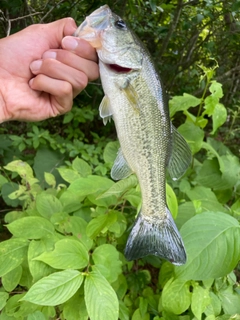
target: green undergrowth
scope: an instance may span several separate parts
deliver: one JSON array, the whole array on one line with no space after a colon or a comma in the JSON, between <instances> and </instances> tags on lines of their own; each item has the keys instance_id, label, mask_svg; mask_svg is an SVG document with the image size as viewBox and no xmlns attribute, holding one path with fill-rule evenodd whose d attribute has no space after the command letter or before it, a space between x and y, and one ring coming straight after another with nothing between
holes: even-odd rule
<instances>
[{"instance_id":1,"label":"green undergrowth","mask_svg":"<svg viewBox=\"0 0 240 320\"><path fill-rule=\"evenodd\" d=\"M4 230L9 233L8 239L0 242L0 274L1 278L0 297L0 320L26 319L109 320L216 320L240 319L240 270L239 266L240 254L240 178L240 161L219 138L218 132L227 120L227 110L220 101L223 95L221 84L212 79L214 70L203 68L206 88L201 99L188 94L173 97L170 102L170 114L175 123L180 116L184 121L178 129L188 142L193 154L193 163L183 178L178 181L167 180L167 201L184 241L188 257L186 265L176 266L153 256L130 262L126 261L123 252L128 235L141 204L141 195L137 179L134 175L117 182L111 180L109 174L119 146L118 141L109 141L93 133L93 142L89 143L83 132L81 139L77 139L78 127L69 128L64 137L53 137L48 129L32 124L32 132L22 135L3 136L1 153L5 158L0 177L1 195L4 202ZM66 123L72 123L76 118L70 114L64 118Z\"/></svg>"}]
</instances>

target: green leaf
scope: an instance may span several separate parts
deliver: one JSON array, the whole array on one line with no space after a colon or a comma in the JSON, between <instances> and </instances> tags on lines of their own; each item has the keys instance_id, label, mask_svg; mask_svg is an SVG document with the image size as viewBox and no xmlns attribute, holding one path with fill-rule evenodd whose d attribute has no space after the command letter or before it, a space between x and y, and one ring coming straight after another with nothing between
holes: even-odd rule
<instances>
[{"instance_id":1,"label":"green leaf","mask_svg":"<svg viewBox=\"0 0 240 320\"><path fill-rule=\"evenodd\" d=\"M162 292L162 305L165 310L172 313L177 315L182 313L186 311L189 307L191 302L191 293L189 289L189 284L184 280L179 279L173 280L173 278L171 278L165 285Z\"/></svg>"},{"instance_id":2,"label":"green leaf","mask_svg":"<svg viewBox=\"0 0 240 320\"><path fill-rule=\"evenodd\" d=\"M9 296L10 295L6 292L0 292L0 311L3 309L6 304L7 299L8 301Z\"/></svg>"},{"instance_id":3,"label":"green leaf","mask_svg":"<svg viewBox=\"0 0 240 320\"><path fill-rule=\"evenodd\" d=\"M2 284L5 290L9 292L10 292L17 287L16 286L19 284L20 279L22 275L22 266L18 265L20 266L18 266L6 274L2 276Z\"/></svg>"},{"instance_id":4,"label":"green leaf","mask_svg":"<svg viewBox=\"0 0 240 320\"><path fill-rule=\"evenodd\" d=\"M227 111L223 104L219 103L218 102L215 106L214 112L212 116L213 122L213 129L211 133L212 134L214 134L218 128L224 124L226 122L227 118Z\"/></svg>"},{"instance_id":5,"label":"green leaf","mask_svg":"<svg viewBox=\"0 0 240 320\"><path fill-rule=\"evenodd\" d=\"M220 211L224 212L225 210L223 206L219 203L217 198L215 194L210 188L206 188L201 186L197 186L192 189L186 192L188 197L190 198L195 206L197 213L200 213L206 211Z\"/></svg>"},{"instance_id":6,"label":"green leaf","mask_svg":"<svg viewBox=\"0 0 240 320\"><path fill-rule=\"evenodd\" d=\"M191 309L193 313L198 320L202 320L202 315L204 312L207 306L211 303L211 299L209 294L209 290L203 288L197 284L195 284L193 288L192 299L191 305Z\"/></svg>"},{"instance_id":7,"label":"green leaf","mask_svg":"<svg viewBox=\"0 0 240 320\"><path fill-rule=\"evenodd\" d=\"M103 154L103 158L106 164L107 163L113 164L116 158L119 147L119 142L117 141L112 142L112 141L108 143L107 144L104 150Z\"/></svg>"},{"instance_id":8,"label":"green leaf","mask_svg":"<svg viewBox=\"0 0 240 320\"><path fill-rule=\"evenodd\" d=\"M61 240L57 241L55 245L55 249L52 251L43 253L39 256L33 259L35 260L39 260L47 264L56 269L81 269L87 266L88 262L88 253L86 249L82 243L76 240L66 238Z\"/></svg>"},{"instance_id":9,"label":"green leaf","mask_svg":"<svg viewBox=\"0 0 240 320\"><path fill-rule=\"evenodd\" d=\"M6 183L2 186L1 193L3 199L6 204L12 207L16 207L20 205L21 205L22 202L18 199L10 199L9 196L11 194L14 192L17 192L19 189L19 185L13 182L8 182L10 183Z\"/></svg>"},{"instance_id":10,"label":"green leaf","mask_svg":"<svg viewBox=\"0 0 240 320\"><path fill-rule=\"evenodd\" d=\"M105 228L107 228L113 224L117 220L117 216L116 212L112 211L110 213L103 215L98 216L95 218L91 220L87 226L87 236L93 239Z\"/></svg>"},{"instance_id":11,"label":"green leaf","mask_svg":"<svg viewBox=\"0 0 240 320\"><path fill-rule=\"evenodd\" d=\"M5 169L10 171L13 172L17 172L21 177L25 179L29 179L34 178L32 169L28 163L21 160L16 160L9 163L8 164L8 165L4 167Z\"/></svg>"},{"instance_id":12,"label":"green leaf","mask_svg":"<svg viewBox=\"0 0 240 320\"><path fill-rule=\"evenodd\" d=\"M55 271L55 270L48 265L40 261L35 260L33 259L46 251L52 250L53 247L55 242L55 239L49 238L43 238L45 239L37 240L38 241L32 240L30 243L28 251L28 262L29 270L33 278L33 282L35 282L41 279L42 278L47 276Z\"/></svg>"},{"instance_id":13,"label":"green leaf","mask_svg":"<svg viewBox=\"0 0 240 320\"><path fill-rule=\"evenodd\" d=\"M0 243L0 276L2 276L14 269L21 264L26 257L27 252L27 248L29 243L26 239L17 238L19 239L14 238L16 239L11 239L4 241Z\"/></svg>"},{"instance_id":14,"label":"green leaf","mask_svg":"<svg viewBox=\"0 0 240 320\"><path fill-rule=\"evenodd\" d=\"M63 168L58 168L58 171L61 176L66 182L71 183L75 181L81 177L79 173L73 170L68 168L62 167Z\"/></svg>"},{"instance_id":15,"label":"green leaf","mask_svg":"<svg viewBox=\"0 0 240 320\"><path fill-rule=\"evenodd\" d=\"M63 303L71 298L79 288L83 281L83 275L79 271L75 270L66 270L54 273L48 276L43 278L34 284L29 290L26 294L20 301L28 301L35 304L47 306L55 306L59 304Z\"/></svg>"},{"instance_id":16,"label":"green leaf","mask_svg":"<svg viewBox=\"0 0 240 320\"><path fill-rule=\"evenodd\" d=\"M47 184L53 188L56 186L56 180L54 175L50 173L46 172L44 174L44 178Z\"/></svg>"},{"instance_id":17,"label":"green leaf","mask_svg":"<svg viewBox=\"0 0 240 320\"><path fill-rule=\"evenodd\" d=\"M55 213L61 212L63 208L61 203L60 200L51 194L45 192L41 192L43 193L38 194L36 198L36 207L41 216L42 216L47 219L48 219Z\"/></svg>"},{"instance_id":18,"label":"green leaf","mask_svg":"<svg viewBox=\"0 0 240 320\"><path fill-rule=\"evenodd\" d=\"M233 291L232 287L229 286L227 289L220 290L217 294L221 302L221 304L225 314L229 314L231 315L236 314L240 314L240 295Z\"/></svg>"},{"instance_id":19,"label":"green leaf","mask_svg":"<svg viewBox=\"0 0 240 320\"><path fill-rule=\"evenodd\" d=\"M204 137L204 131L193 123L188 121L185 122L185 123L178 127L178 129L179 133L183 136L188 143L192 153L193 154L197 153L200 149L201 149ZM193 133L194 131L194 135Z\"/></svg>"},{"instance_id":20,"label":"green leaf","mask_svg":"<svg viewBox=\"0 0 240 320\"><path fill-rule=\"evenodd\" d=\"M170 211L174 219L176 219L178 212L178 202L175 194L173 190L169 184L166 184L166 194L167 204Z\"/></svg>"},{"instance_id":21,"label":"green leaf","mask_svg":"<svg viewBox=\"0 0 240 320\"><path fill-rule=\"evenodd\" d=\"M92 174L92 170L88 163L85 161L77 157L73 160L72 164L72 168L82 176L82 177L86 177Z\"/></svg>"},{"instance_id":22,"label":"green leaf","mask_svg":"<svg viewBox=\"0 0 240 320\"><path fill-rule=\"evenodd\" d=\"M170 113L170 117L172 118L176 112L181 111L187 110L191 107L195 107L200 104L201 100L202 99L196 98L196 97L186 93L184 93L183 96L174 96L169 102Z\"/></svg>"},{"instance_id":23,"label":"green leaf","mask_svg":"<svg viewBox=\"0 0 240 320\"><path fill-rule=\"evenodd\" d=\"M83 295L79 295L78 291L74 296L65 303L63 307L63 313L64 319L71 320L87 320L89 319Z\"/></svg>"},{"instance_id":24,"label":"green leaf","mask_svg":"<svg viewBox=\"0 0 240 320\"><path fill-rule=\"evenodd\" d=\"M64 224L64 228L67 233L71 233L76 236L79 240L80 242L84 244L87 250L89 250L91 249L93 244L93 240L87 236L86 230L87 226L87 222L81 218L76 216L70 216L69 218L68 216L66 223Z\"/></svg>"},{"instance_id":25,"label":"green leaf","mask_svg":"<svg viewBox=\"0 0 240 320\"><path fill-rule=\"evenodd\" d=\"M75 193L69 190L65 190L61 195L59 199L63 207L63 212L70 213L76 211L81 208L82 205L81 202L84 198L85 197L80 197Z\"/></svg>"},{"instance_id":26,"label":"green leaf","mask_svg":"<svg viewBox=\"0 0 240 320\"><path fill-rule=\"evenodd\" d=\"M50 172L54 175L56 180L56 184L58 184L62 182L63 181L59 174L57 170L57 168L63 165L64 157L59 151L55 151L51 150L45 146L43 147L38 148L36 155L34 159L34 163L33 168L37 178L40 182L43 187L48 187L45 182L44 175L45 172Z\"/></svg>"},{"instance_id":27,"label":"green leaf","mask_svg":"<svg viewBox=\"0 0 240 320\"><path fill-rule=\"evenodd\" d=\"M150 315L151 314L147 313L143 316L142 316L139 308L135 310L131 319L134 320L150 320Z\"/></svg>"},{"instance_id":28,"label":"green leaf","mask_svg":"<svg viewBox=\"0 0 240 320\"><path fill-rule=\"evenodd\" d=\"M27 239L39 239L45 237L48 233L48 235L52 235L54 232L54 227L49 221L44 218L35 216L31 216L27 217L24 217L13 222L7 225L8 230L16 237L21 237Z\"/></svg>"},{"instance_id":29,"label":"green leaf","mask_svg":"<svg viewBox=\"0 0 240 320\"><path fill-rule=\"evenodd\" d=\"M191 280L205 280L211 278L216 278L224 276L230 272L236 265L240 258L240 227L238 221L227 214L220 212L206 212L195 216L185 223L181 230L181 232L187 253L188 258L187 263L183 266L175 267L175 274L180 279Z\"/></svg>"},{"instance_id":30,"label":"green leaf","mask_svg":"<svg viewBox=\"0 0 240 320\"><path fill-rule=\"evenodd\" d=\"M95 269L86 276L84 288L85 290L85 300L88 313L91 320L101 320L105 319L112 320L117 320L119 312L119 306L118 299L115 292L112 288L107 280Z\"/></svg>"},{"instance_id":31,"label":"green leaf","mask_svg":"<svg viewBox=\"0 0 240 320\"><path fill-rule=\"evenodd\" d=\"M35 312L28 315L27 320L46 320L45 316L44 315L41 311L38 310L36 311Z\"/></svg>"},{"instance_id":32,"label":"green leaf","mask_svg":"<svg viewBox=\"0 0 240 320\"><path fill-rule=\"evenodd\" d=\"M119 253L113 245L108 244L104 244L102 245L101 245L95 249L92 255L93 260L98 269L105 278L111 283L117 280L118 276L121 274L122 270L122 263L119 259Z\"/></svg>"},{"instance_id":33,"label":"green leaf","mask_svg":"<svg viewBox=\"0 0 240 320\"><path fill-rule=\"evenodd\" d=\"M214 315L214 316L218 316L221 312L222 306L221 307L221 302L217 295L215 293L211 292L209 292L209 294L211 301L210 305L208 305L204 312L207 316Z\"/></svg>"},{"instance_id":34,"label":"green leaf","mask_svg":"<svg viewBox=\"0 0 240 320\"><path fill-rule=\"evenodd\" d=\"M111 187L114 183L113 181L104 177L103 177L91 175L85 178L82 177L76 180L72 183L71 184L68 189L69 190L75 193L80 197L89 195L95 193L99 191L104 191Z\"/></svg>"},{"instance_id":35,"label":"green leaf","mask_svg":"<svg viewBox=\"0 0 240 320\"><path fill-rule=\"evenodd\" d=\"M117 197L120 197L123 193L137 185L138 181L135 175L132 175L127 178L119 181L113 184L109 189L99 196L98 195L98 199L100 199L108 197L113 195Z\"/></svg>"}]
</instances>

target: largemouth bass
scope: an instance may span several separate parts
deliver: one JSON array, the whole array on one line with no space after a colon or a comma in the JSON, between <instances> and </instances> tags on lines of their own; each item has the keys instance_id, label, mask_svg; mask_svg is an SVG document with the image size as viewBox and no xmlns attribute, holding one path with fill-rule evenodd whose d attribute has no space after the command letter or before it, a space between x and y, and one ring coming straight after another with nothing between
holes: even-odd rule
<instances>
[{"instance_id":1,"label":"largemouth bass","mask_svg":"<svg viewBox=\"0 0 240 320\"><path fill-rule=\"evenodd\" d=\"M166 203L166 167L171 177L176 180L184 174L191 161L191 152L186 142L170 122L167 99L160 78L155 69L150 56L148 52L122 19L111 11L107 4L91 13L79 27L74 35L89 41L96 48L99 59L100 76L105 96L100 106L100 115L103 119L104 123L113 118L121 148L118 153L111 171L111 177L115 180L123 179L135 172L139 182L142 196L142 206L128 239L125 250L125 255L128 260L137 259L152 254L168 260L177 266L186 263L186 254L183 242Z\"/></svg>"}]
</instances>

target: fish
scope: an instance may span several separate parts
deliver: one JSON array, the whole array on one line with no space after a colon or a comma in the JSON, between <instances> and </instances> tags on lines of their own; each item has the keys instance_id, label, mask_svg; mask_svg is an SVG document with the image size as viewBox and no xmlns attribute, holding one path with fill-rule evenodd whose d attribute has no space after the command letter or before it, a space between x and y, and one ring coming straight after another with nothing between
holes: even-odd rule
<instances>
[{"instance_id":1,"label":"fish","mask_svg":"<svg viewBox=\"0 0 240 320\"><path fill-rule=\"evenodd\" d=\"M131 261L150 255L154 255L169 261L175 265L181 265L186 263L187 257L183 241L166 202L166 169L173 180L177 180L184 175L192 160L191 152L188 144L173 125L170 119L167 96L161 79L152 61L151 56L146 48L121 17L112 12L108 6L104 5L90 14L77 29L74 36L87 40L96 50L99 60L100 79L105 94L98 111L105 124L113 118L120 146L111 171L111 177L115 180L125 179L133 173L137 176L141 191L142 202L141 207L127 241L124 253L127 260Z\"/></svg>"}]
</instances>

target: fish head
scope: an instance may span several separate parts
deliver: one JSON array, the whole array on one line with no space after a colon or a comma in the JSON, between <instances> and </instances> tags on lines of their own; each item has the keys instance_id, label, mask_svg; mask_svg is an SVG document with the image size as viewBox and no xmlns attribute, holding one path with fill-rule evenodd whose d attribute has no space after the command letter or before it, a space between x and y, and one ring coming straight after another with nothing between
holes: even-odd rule
<instances>
[{"instance_id":1,"label":"fish head","mask_svg":"<svg viewBox=\"0 0 240 320\"><path fill-rule=\"evenodd\" d=\"M143 54L141 46L135 36L131 31L126 24L118 15L114 14L108 6L104 5L90 14L78 28L74 35L88 41L92 46L96 48L100 62L109 68L109 70L115 73L127 73L133 70L139 70L142 66Z\"/></svg>"}]
</instances>

